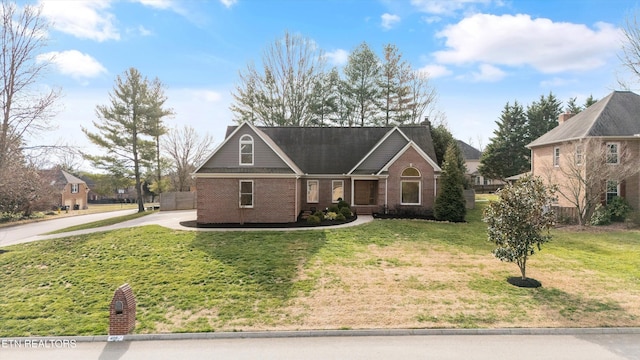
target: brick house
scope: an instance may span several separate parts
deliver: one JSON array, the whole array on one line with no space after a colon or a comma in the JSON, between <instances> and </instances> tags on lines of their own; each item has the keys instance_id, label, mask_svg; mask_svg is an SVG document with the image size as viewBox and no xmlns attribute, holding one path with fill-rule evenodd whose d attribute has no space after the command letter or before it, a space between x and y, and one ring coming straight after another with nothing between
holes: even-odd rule
<instances>
[{"instance_id":1,"label":"brick house","mask_svg":"<svg viewBox=\"0 0 640 360\"><path fill-rule=\"evenodd\" d=\"M56 169L48 170L47 178L54 190L52 202L53 202L52 206L67 206L71 209L85 209L87 208L89 188L85 181L61 169L57 168Z\"/></svg>"},{"instance_id":2,"label":"brick house","mask_svg":"<svg viewBox=\"0 0 640 360\"><path fill-rule=\"evenodd\" d=\"M616 178L617 169L622 169L626 163L631 165L640 155L640 96L630 91L615 91L575 116L562 113L558 121L559 125L531 143L527 146L531 151L532 173L560 186L566 191L571 190L584 199L585 190L599 197L599 202L605 203L616 196L625 198L634 209L640 209L640 175L636 172L623 178ZM609 178L594 182L582 181L592 189L581 189L575 184L578 177L585 179L601 179L603 175ZM557 206L567 208L576 206L563 196L559 196Z\"/></svg>"},{"instance_id":3,"label":"brick house","mask_svg":"<svg viewBox=\"0 0 640 360\"><path fill-rule=\"evenodd\" d=\"M195 172L197 194L197 223L202 224L225 223L280 223L295 222L303 210L322 210L336 204L340 198L347 201L358 214L405 210L423 213L432 211L437 190L437 179L441 170L437 164L429 127L422 126L341 128L337 127L258 127L246 122L238 126L229 126L225 140Z\"/></svg>"}]
</instances>

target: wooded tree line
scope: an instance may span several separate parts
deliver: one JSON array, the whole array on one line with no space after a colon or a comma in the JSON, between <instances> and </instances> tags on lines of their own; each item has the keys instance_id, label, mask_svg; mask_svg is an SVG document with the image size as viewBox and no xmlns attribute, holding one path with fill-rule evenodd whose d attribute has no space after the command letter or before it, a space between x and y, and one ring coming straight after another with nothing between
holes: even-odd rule
<instances>
[{"instance_id":1,"label":"wooded tree line","mask_svg":"<svg viewBox=\"0 0 640 360\"><path fill-rule=\"evenodd\" d=\"M285 32L284 37L275 41L264 50L260 67L250 62L239 74L239 82L232 94L234 101L230 108L236 122L248 121L258 125L275 126L383 126L421 123L426 115L437 114L435 108L437 93L430 83L428 74L415 69L404 59L399 49L393 44L384 45L381 58L364 42L352 51L345 66L341 69L334 67L328 69L325 54L314 41L299 35Z\"/></svg>"},{"instance_id":2,"label":"wooded tree line","mask_svg":"<svg viewBox=\"0 0 640 360\"><path fill-rule=\"evenodd\" d=\"M486 178L503 180L511 176L530 171L531 167L530 150L525 146L533 141L558 125L558 117L563 112L577 114L598 101L591 96L586 99L583 105L577 105L576 98L569 99L564 108L562 103L551 91L547 96L541 94L540 98L525 107L517 101L512 103L507 102L502 111L499 118L496 122L497 129L493 132L494 136L484 150L481 159L479 171Z\"/></svg>"}]
</instances>

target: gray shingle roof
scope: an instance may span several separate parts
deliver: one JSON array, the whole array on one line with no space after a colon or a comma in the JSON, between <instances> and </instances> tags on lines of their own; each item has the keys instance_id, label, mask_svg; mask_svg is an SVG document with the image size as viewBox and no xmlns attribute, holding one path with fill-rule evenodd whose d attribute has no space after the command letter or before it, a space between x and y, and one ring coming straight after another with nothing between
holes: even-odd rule
<instances>
[{"instance_id":1,"label":"gray shingle roof","mask_svg":"<svg viewBox=\"0 0 640 360\"><path fill-rule=\"evenodd\" d=\"M305 174L346 174L361 160L368 154L368 152L394 127L256 127L270 137L273 141ZM403 126L399 129L410 139L414 141L432 160L437 161L429 129L424 126ZM227 137L235 130L237 126L228 126L227 131Z\"/></svg>"},{"instance_id":2,"label":"gray shingle roof","mask_svg":"<svg viewBox=\"0 0 640 360\"><path fill-rule=\"evenodd\" d=\"M627 91L615 91L583 111L564 122L532 142L527 147L533 147L587 137L632 136L640 133L640 95Z\"/></svg>"},{"instance_id":3,"label":"gray shingle roof","mask_svg":"<svg viewBox=\"0 0 640 360\"><path fill-rule=\"evenodd\" d=\"M479 150L464 142L460 140L456 140L459 147L465 160L479 160L482 154Z\"/></svg>"}]
</instances>

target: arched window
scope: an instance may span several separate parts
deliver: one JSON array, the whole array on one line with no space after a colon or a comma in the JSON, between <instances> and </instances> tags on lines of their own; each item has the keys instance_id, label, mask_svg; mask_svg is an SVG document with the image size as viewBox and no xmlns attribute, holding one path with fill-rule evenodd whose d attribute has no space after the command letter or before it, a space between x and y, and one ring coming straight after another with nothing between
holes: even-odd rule
<instances>
[{"instance_id":1,"label":"arched window","mask_svg":"<svg viewBox=\"0 0 640 360\"><path fill-rule=\"evenodd\" d=\"M240 165L253 165L254 159L254 147L253 138L249 135L244 135L240 138L239 149L239 159Z\"/></svg>"},{"instance_id":2,"label":"arched window","mask_svg":"<svg viewBox=\"0 0 640 360\"><path fill-rule=\"evenodd\" d=\"M421 205L421 175L418 169L412 167L408 167L402 171L401 176L402 176L401 183L401 205Z\"/></svg>"},{"instance_id":3,"label":"arched window","mask_svg":"<svg viewBox=\"0 0 640 360\"><path fill-rule=\"evenodd\" d=\"M404 170L403 171L401 175L403 177L419 177L421 176L419 170L415 168L411 167L409 167Z\"/></svg>"}]
</instances>

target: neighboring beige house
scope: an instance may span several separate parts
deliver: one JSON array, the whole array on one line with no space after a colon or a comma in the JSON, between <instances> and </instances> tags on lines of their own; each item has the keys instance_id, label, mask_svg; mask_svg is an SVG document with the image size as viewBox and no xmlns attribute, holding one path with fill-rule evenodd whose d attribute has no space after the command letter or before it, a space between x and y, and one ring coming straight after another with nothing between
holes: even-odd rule
<instances>
[{"instance_id":1,"label":"neighboring beige house","mask_svg":"<svg viewBox=\"0 0 640 360\"><path fill-rule=\"evenodd\" d=\"M584 200L586 190L596 196L597 202L605 203L616 196L625 198L633 208L640 209L640 176L637 170L637 160L640 155L640 96L630 91L615 91L575 116L563 113L558 120L559 125L528 145L532 155L532 173L562 187L565 194L574 191L575 197ZM564 196L558 196L558 206L570 208L576 206ZM589 189L581 189L579 178L586 179L581 183L588 184Z\"/></svg>"},{"instance_id":2,"label":"neighboring beige house","mask_svg":"<svg viewBox=\"0 0 640 360\"><path fill-rule=\"evenodd\" d=\"M347 201L359 215L392 211L408 211L423 213L432 211L437 192L437 179L441 170L437 164L430 129L424 126L376 127L258 127L246 122L228 128L225 140L195 172L197 192L197 223L202 224L225 223L280 223L295 222L302 211L322 210L338 203L340 199Z\"/></svg>"},{"instance_id":3,"label":"neighboring beige house","mask_svg":"<svg viewBox=\"0 0 640 360\"><path fill-rule=\"evenodd\" d=\"M47 175L51 182L50 183L56 192L53 196L53 206L57 206L61 207L68 206L69 209L86 209L87 207L89 189L85 181L61 169L52 169L54 170L49 170Z\"/></svg>"},{"instance_id":4,"label":"neighboring beige house","mask_svg":"<svg viewBox=\"0 0 640 360\"><path fill-rule=\"evenodd\" d=\"M482 176L478 170L482 153L481 151L466 143L460 140L456 140L465 161L467 172L466 176L469 181L471 186L478 192L493 192L502 185L505 185L503 181L495 179L489 179Z\"/></svg>"}]
</instances>

